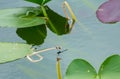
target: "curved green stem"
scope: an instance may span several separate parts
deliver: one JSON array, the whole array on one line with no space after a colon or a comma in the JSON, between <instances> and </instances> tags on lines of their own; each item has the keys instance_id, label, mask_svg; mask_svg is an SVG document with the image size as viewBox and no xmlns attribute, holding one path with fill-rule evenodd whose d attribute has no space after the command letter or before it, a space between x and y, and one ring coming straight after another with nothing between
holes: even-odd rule
<instances>
[{"instance_id":1,"label":"curved green stem","mask_svg":"<svg viewBox=\"0 0 120 79\"><path fill-rule=\"evenodd\" d=\"M55 32L57 33L57 31L54 26L52 22L50 20L48 16L44 6L41 6L41 8L45 17L46 17L48 22Z\"/></svg>"}]
</instances>

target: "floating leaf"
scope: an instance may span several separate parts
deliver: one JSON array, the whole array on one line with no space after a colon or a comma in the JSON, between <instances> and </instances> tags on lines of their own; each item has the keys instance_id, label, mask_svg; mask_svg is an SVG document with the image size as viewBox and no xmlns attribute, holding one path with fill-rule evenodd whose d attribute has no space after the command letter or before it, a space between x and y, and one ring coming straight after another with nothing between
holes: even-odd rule
<instances>
[{"instance_id":1,"label":"floating leaf","mask_svg":"<svg viewBox=\"0 0 120 79\"><path fill-rule=\"evenodd\" d=\"M98 9L96 13L97 15L97 17L101 22L106 23L115 23L120 21L120 0L110 0L106 2L101 5Z\"/></svg>"},{"instance_id":2,"label":"floating leaf","mask_svg":"<svg viewBox=\"0 0 120 79\"><path fill-rule=\"evenodd\" d=\"M21 58L25 57L27 54L31 54L32 53L31 46L32 45L18 43L0 43L0 63L3 63L15 60Z\"/></svg>"},{"instance_id":3,"label":"floating leaf","mask_svg":"<svg viewBox=\"0 0 120 79\"><path fill-rule=\"evenodd\" d=\"M118 55L114 55L109 57L103 62L103 63L100 68L99 73L100 79L120 79L120 56Z\"/></svg>"},{"instance_id":4,"label":"floating leaf","mask_svg":"<svg viewBox=\"0 0 120 79\"><path fill-rule=\"evenodd\" d=\"M48 28L53 32L59 35L65 34L69 33L69 28L68 19L56 13L48 7L46 5L46 11L48 19L49 20L47 24Z\"/></svg>"},{"instance_id":5,"label":"floating leaf","mask_svg":"<svg viewBox=\"0 0 120 79\"><path fill-rule=\"evenodd\" d=\"M65 77L65 79L120 79L120 55L113 55L109 57L103 62L103 63L100 68L98 74L96 72L94 68L86 61L81 59L77 59L73 60L71 64L68 66L67 71Z\"/></svg>"},{"instance_id":6,"label":"floating leaf","mask_svg":"<svg viewBox=\"0 0 120 79\"><path fill-rule=\"evenodd\" d=\"M29 27L38 25L45 24L45 20L43 18L36 16L39 15L41 13L42 13L40 9L32 7L24 7L26 8L21 8L7 9L0 10L0 27L14 27L18 28Z\"/></svg>"},{"instance_id":7,"label":"floating leaf","mask_svg":"<svg viewBox=\"0 0 120 79\"><path fill-rule=\"evenodd\" d=\"M19 36L23 39L27 41L28 44L39 45L43 43L45 38L46 38L47 34L46 26L44 25L40 25L38 26L31 27L25 28L18 28L16 32L18 35Z\"/></svg>"},{"instance_id":8,"label":"floating leaf","mask_svg":"<svg viewBox=\"0 0 120 79\"><path fill-rule=\"evenodd\" d=\"M52 0L24 0L27 1L39 4L39 5L43 5Z\"/></svg>"},{"instance_id":9,"label":"floating leaf","mask_svg":"<svg viewBox=\"0 0 120 79\"><path fill-rule=\"evenodd\" d=\"M69 66L68 66L65 77L64 79L95 79L96 75L96 71L95 70L87 61L80 59L77 59L73 60Z\"/></svg>"}]
</instances>

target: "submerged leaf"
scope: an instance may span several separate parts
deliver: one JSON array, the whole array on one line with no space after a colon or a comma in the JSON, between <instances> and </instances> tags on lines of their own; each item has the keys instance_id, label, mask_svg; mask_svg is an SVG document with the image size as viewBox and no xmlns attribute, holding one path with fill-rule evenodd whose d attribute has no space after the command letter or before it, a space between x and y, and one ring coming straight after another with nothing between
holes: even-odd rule
<instances>
[{"instance_id":1,"label":"submerged leaf","mask_svg":"<svg viewBox=\"0 0 120 79\"><path fill-rule=\"evenodd\" d=\"M53 32L59 35L65 34L69 33L69 28L68 19L56 13L48 7L46 5L46 10L49 22L47 24L48 28Z\"/></svg>"},{"instance_id":2,"label":"submerged leaf","mask_svg":"<svg viewBox=\"0 0 120 79\"><path fill-rule=\"evenodd\" d=\"M19 36L23 39L27 41L28 44L37 45L39 45L43 43L45 38L46 38L47 34L46 26L44 25L41 25L32 27L24 28L18 28L16 32L18 35Z\"/></svg>"},{"instance_id":3,"label":"submerged leaf","mask_svg":"<svg viewBox=\"0 0 120 79\"><path fill-rule=\"evenodd\" d=\"M96 13L97 17L101 22L106 23L115 23L120 21L120 0L110 0L106 2L101 5L98 9Z\"/></svg>"},{"instance_id":4,"label":"submerged leaf","mask_svg":"<svg viewBox=\"0 0 120 79\"><path fill-rule=\"evenodd\" d=\"M25 57L27 55L32 53L31 46L32 45L18 43L0 43L0 63L3 63L15 60L21 58Z\"/></svg>"},{"instance_id":5,"label":"submerged leaf","mask_svg":"<svg viewBox=\"0 0 120 79\"><path fill-rule=\"evenodd\" d=\"M32 7L24 7L26 8L21 8L7 9L0 10L0 27L16 27L17 28L30 27L38 25L45 24L45 20L43 18L36 16L42 13L40 9Z\"/></svg>"},{"instance_id":6,"label":"submerged leaf","mask_svg":"<svg viewBox=\"0 0 120 79\"><path fill-rule=\"evenodd\" d=\"M39 4L39 5L43 5L52 0L24 0L27 1Z\"/></svg>"},{"instance_id":7,"label":"submerged leaf","mask_svg":"<svg viewBox=\"0 0 120 79\"><path fill-rule=\"evenodd\" d=\"M96 79L96 76L97 74L95 70L87 61L80 59L77 59L73 60L69 66L68 66L65 77L64 79Z\"/></svg>"},{"instance_id":8,"label":"submerged leaf","mask_svg":"<svg viewBox=\"0 0 120 79\"><path fill-rule=\"evenodd\" d=\"M109 57L103 62L103 63L100 68L99 73L100 79L120 79L120 56L118 55L114 55Z\"/></svg>"}]
</instances>

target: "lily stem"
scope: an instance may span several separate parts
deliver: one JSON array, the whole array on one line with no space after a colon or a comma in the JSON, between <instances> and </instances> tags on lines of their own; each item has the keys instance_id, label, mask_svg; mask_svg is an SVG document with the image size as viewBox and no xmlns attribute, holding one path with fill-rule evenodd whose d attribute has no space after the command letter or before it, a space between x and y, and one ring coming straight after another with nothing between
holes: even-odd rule
<instances>
[{"instance_id":1,"label":"lily stem","mask_svg":"<svg viewBox=\"0 0 120 79\"><path fill-rule=\"evenodd\" d=\"M61 59L59 57L57 58L56 67L58 79L62 79L61 69L60 65L60 61Z\"/></svg>"}]
</instances>

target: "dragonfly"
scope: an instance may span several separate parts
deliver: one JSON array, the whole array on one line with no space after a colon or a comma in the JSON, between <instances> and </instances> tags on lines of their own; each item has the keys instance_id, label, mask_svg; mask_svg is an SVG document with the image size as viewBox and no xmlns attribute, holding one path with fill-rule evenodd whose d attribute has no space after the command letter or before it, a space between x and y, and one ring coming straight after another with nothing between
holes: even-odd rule
<instances>
[{"instance_id":1,"label":"dragonfly","mask_svg":"<svg viewBox=\"0 0 120 79\"><path fill-rule=\"evenodd\" d=\"M61 69L61 65L60 60L61 60L60 55L62 53L68 50L69 49L61 50L62 48L59 46L55 47L49 48L35 52L33 52L33 53L26 56L28 60L30 60L32 62L38 62L42 60L44 58L38 53L46 52L47 51L56 49L58 51L57 54L57 58L55 59L57 59L56 63L56 67L58 79L62 79ZM35 55L39 57L39 59L35 60L30 57Z\"/></svg>"}]
</instances>

